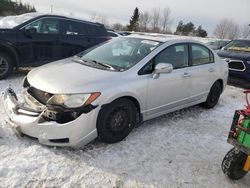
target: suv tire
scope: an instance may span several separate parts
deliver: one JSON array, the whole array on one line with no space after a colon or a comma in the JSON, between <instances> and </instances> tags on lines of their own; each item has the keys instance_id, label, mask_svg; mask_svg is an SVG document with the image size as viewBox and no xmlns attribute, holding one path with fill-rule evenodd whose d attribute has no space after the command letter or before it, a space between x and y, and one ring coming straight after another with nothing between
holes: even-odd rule
<instances>
[{"instance_id":1,"label":"suv tire","mask_svg":"<svg viewBox=\"0 0 250 188\"><path fill-rule=\"evenodd\" d=\"M5 53L1 52L0 53L0 80L7 78L12 72L13 70L13 62L9 55Z\"/></svg>"}]
</instances>

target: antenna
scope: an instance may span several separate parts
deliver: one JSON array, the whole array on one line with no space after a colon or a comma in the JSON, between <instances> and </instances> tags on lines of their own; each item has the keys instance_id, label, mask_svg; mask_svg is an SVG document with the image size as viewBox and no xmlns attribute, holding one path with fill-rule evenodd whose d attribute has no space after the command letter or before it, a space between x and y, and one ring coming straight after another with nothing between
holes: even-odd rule
<instances>
[{"instance_id":1,"label":"antenna","mask_svg":"<svg viewBox=\"0 0 250 188\"><path fill-rule=\"evenodd\" d=\"M53 5L51 5L51 13L53 13Z\"/></svg>"}]
</instances>

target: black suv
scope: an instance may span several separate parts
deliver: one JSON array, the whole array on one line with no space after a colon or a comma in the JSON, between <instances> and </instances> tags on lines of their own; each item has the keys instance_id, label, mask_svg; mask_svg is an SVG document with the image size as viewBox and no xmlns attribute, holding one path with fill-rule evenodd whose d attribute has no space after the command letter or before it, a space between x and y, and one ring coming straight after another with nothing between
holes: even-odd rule
<instances>
[{"instance_id":1,"label":"black suv","mask_svg":"<svg viewBox=\"0 0 250 188\"><path fill-rule=\"evenodd\" d=\"M54 15L44 15L37 13L22 14L24 15L6 17L0 20L0 79L4 79L12 72L13 68L35 66L41 65L53 61L75 55L76 54L90 47L110 39L105 28L101 23L94 23L77 19L64 16Z\"/></svg>"},{"instance_id":2,"label":"black suv","mask_svg":"<svg viewBox=\"0 0 250 188\"><path fill-rule=\"evenodd\" d=\"M230 81L236 81L239 83L248 84L249 86L250 78L250 40L233 40L224 47L223 46L222 50L217 51L217 54L223 59L228 62L229 70L229 77Z\"/></svg>"}]
</instances>

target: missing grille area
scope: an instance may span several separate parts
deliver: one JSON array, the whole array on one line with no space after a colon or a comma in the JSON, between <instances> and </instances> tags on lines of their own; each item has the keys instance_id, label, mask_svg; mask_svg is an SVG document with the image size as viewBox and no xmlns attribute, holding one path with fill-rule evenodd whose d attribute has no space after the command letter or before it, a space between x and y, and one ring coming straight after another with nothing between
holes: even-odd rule
<instances>
[{"instance_id":1,"label":"missing grille area","mask_svg":"<svg viewBox=\"0 0 250 188\"><path fill-rule=\"evenodd\" d=\"M31 95L37 100L41 103L45 105L49 99L53 96L53 94L45 92L34 87L30 87L28 90L29 94Z\"/></svg>"}]
</instances>

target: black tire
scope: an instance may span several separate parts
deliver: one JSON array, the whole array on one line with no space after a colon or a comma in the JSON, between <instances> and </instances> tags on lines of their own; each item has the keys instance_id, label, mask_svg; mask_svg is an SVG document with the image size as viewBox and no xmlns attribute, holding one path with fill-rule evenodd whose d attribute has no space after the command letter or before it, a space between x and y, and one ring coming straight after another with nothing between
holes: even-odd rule
<instances>
[{"instance_id":1,"label":"black tire","mask_svg":"<svg viewBox=\"0 0 250 188\"><path fill-rule=\"evenodd\" d=\"M218 103L220 96L222 92L222 88L221 84L217 81L218 82L215 82L211 88L206 100L206 102L202 103L202 106L209 109L214 107Z\"/></svg>"},{"instance_id":2,"label":"black tire","mask_svg":"<svg viewBox=\"0 0 250 188\"><path fill-rule=\"evenodd\" d=\"M13 62L9 55L5 53L0 52L0 80L7 78L12 72L13 70Z\"/></svg>"},{"instance_id":3,"label":"black tire","mask_svg":"<svg viewBox=\"0 0 250 188\"><path fill-rule=\"evenodd\" d=\"M136 108L133 102L127 99L119 99L107 105L102 109L101 110L98 116L97 123L97 130L99 138L103 141L107 143L113 143L118 142L124 139L131 131L134 127L136 122Z\"/></svg>"},{"instance_id":4,"label":"black tire","mask_svg":"<svg viewBox=\"0 0 250 188\"><path fill-rule=\"evenodd\" d=\"M223 160L222 163L221 168L222 166L222 170L226 176L227 175L230 179L234 180L238 180L245 176L248 173L244 171L243 168L248 156L247 155L236 148L232 148L226 155Z\"/></svg>"}]
</instances>

